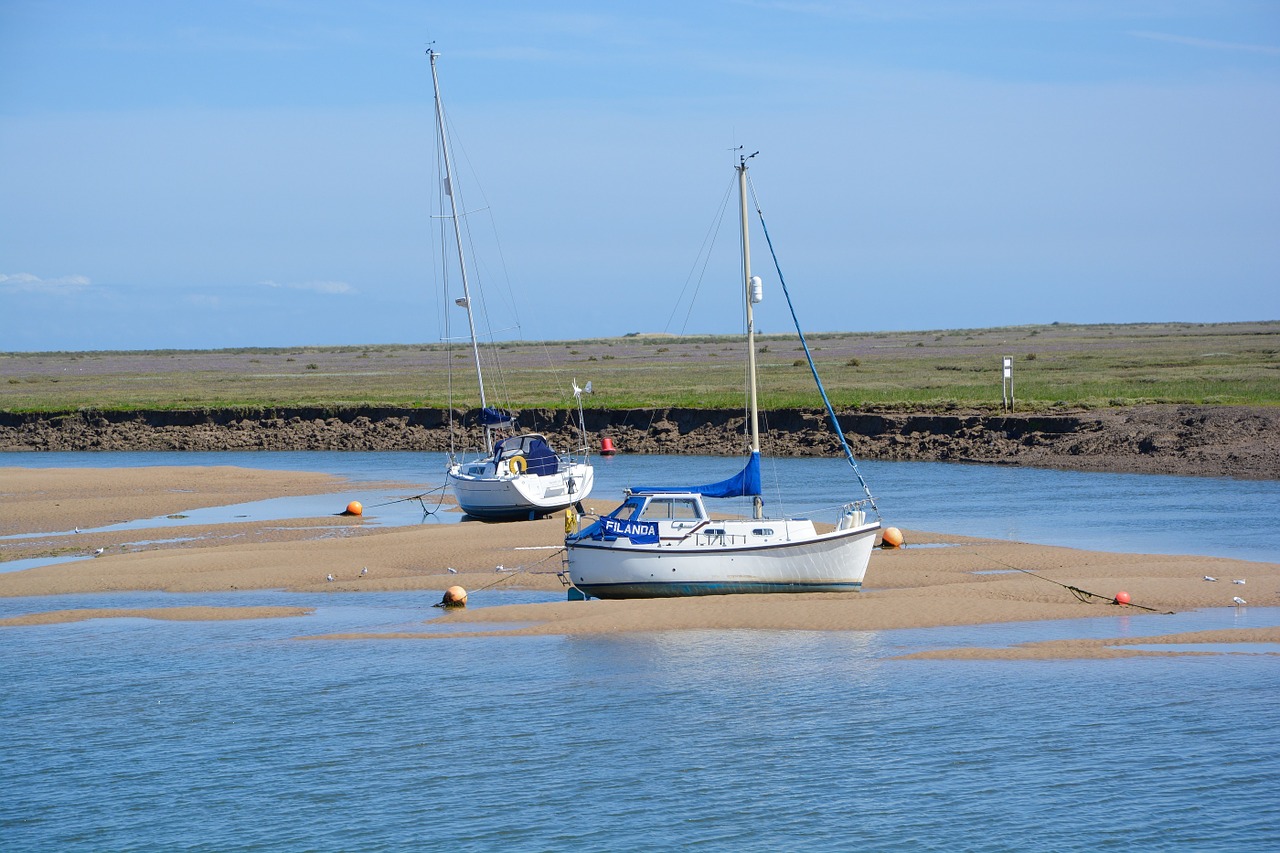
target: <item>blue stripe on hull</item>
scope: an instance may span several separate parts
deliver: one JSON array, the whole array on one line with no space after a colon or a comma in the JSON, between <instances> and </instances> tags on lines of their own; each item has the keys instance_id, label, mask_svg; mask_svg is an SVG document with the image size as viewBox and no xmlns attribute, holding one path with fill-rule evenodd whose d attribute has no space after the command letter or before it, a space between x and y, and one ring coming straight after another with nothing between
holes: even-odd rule
<instances>
[{"instance_id":1,"label":"blue stripe on hull","mask_svg":"<svg viewBox=\"0 0 1280 853\"><path fill-rule=\"evenodd\" d=\"M699 582L695 583L630 583L608 584L574 584L578 589L595 598L609 599L664 598L733 594L792 593L815 592L858 592L861 588L861 582L825 582L803 583L773 582Z\"/></svg>"}]
</instances>

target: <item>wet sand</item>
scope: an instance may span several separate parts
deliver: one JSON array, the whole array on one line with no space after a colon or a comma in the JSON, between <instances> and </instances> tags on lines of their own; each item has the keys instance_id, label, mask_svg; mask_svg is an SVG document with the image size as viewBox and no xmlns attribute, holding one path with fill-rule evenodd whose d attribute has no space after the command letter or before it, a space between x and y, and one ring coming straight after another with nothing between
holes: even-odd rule
<instances>
[{"instance_id":1,"label":"wet sand","mask_svg":"<svg viewBox=\"0 0 1280 853\"><path fill-rule=\"evenodd\" d=\"M282 522L181 527L183 541L137 547L126 542L174 538L172 527L149 537L146 529L106 535L66 532L116 522L285 495L333 494L335 512L346 505L343 480L325 475L226 468L159 468L113 469L0 469L0 535L49 533L0 543L0 560L83 554L84 559L15 572L0 572L0 597L33 596L130 590L187 593L259 589L302 591L439 590L458 584L470 591L472 608L447 612L421 633L314 635L314 639L553 635L698 629L873 630L1047 620L1111 615L1123 608L1098 598L1083 603L1059 583L1110 598L1123 589L1134 603L1165 613L1232 605L1236 594L1255 606L1280 606L1280 564L1203 557L1106 553L906 530L906 548L874 551L862 593L718 596L669 600L561 602L482 607L486 588L560 589L562 517L498 525L476 521L389 528L372 525L373 517L331 516ZM180 619L249 618L305 615L304 608L215 608L198 606L136 610L53 611L0 621L1 626L117 616ZM1152 653L1112 648L1128 641L1043 642L1006 649L955 649L912 657L1014 658L1101 657ZM1168 642L1280 642L1279 629L1228 631ZM1144 618L1143 628L1158 632L1161 615L1127 606L1126 613ZM421 484L405 484L405 497L423 490Z\"/></svg>"}]
</instances>

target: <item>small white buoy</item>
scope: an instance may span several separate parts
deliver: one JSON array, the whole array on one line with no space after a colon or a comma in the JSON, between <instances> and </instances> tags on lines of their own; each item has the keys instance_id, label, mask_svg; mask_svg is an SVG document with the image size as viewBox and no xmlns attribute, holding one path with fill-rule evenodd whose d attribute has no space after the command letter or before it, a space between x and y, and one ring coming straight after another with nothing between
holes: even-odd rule
<instances>
[{"instance_id":1,"label":"small white buoy","mask_svg":"<svg viewBox=\"0 0 1280 853\"><path fill-rule=\"evenodd\" d=\"M1233 579L1233 584L1241 585L1245 585L1247 580L1243 579Z\"/></svg>"},{"instance_id":2,"label":"small white buoy","mask_svg":"<svg viewBox=\"0 0 1280 853\"><path fill-rule=\"evenodd\" d=\"M1245 600L1237 596L1233 598L1233 602L1238 606L1242 606L1248 604Z\"/></svg>"},{"instance_id":3,"label":"small white buoy","mask_svg":"<svg viewBox=\"0 0 1280 853\"><path fill-rule=\"evenodd\" d=\"M326 579L328 582L332 582L336 579L332 573L328 573Z\"/></svg>"},{"instance_id":4,"label":"small white buoy","mask_svg":"<svg viewBox=\"0 0 1280 853\"><path fill-rule=\"evenodd\" d=\"M1217 580L1217 578L1215 577L1209 576L1207 575L1203 577L1203 580L1209 582L1213 582Z\"/></svg>"}]
</instances>

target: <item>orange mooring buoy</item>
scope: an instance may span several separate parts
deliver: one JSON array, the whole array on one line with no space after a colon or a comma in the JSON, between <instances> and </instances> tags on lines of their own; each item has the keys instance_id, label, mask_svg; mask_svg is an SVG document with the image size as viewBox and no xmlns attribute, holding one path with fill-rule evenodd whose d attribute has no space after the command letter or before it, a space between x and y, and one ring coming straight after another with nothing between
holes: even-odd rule
<instances>
[{"instance_id":1,"label":"orange mooring buoy","mask_svg":"<svg viewBox=\"0 0 1280 853\"><path fill-rule=\"evenodd\" d=\"M360 516L362 515L363 509L361 502L352 500L354 501L349 502L344 513L345 515Z\"/></svg>"},{"instance_id":2,"label":"orange mooring buoy","mask_svg":"<svg viewBox=\"0 0 1280 853\"><path fill-rule=\"evenodd\" d=\"M606 437L602 439L601 446L601 456L613 456L616 452L611 438Z\"/></svg>"},{"instance_id":3,"label":"orange mooring buoy","mask_svg":"<svg viewBox=\"0 0 1280 853\"><path fill-rule=\"evenodd\" d=\"M1131 600L1130 594L1125 591L1120 591L1115 594L1114 603L1121 605L1126 605L1130 604Z\"/></svg>"},{"instance_id":4,"label":"orange mooring buoy","mask_svg":"<svg viewBox=\"0 0 1280 853\"><path fill-rule=\"evenodd\" d=\"M882 547L889 548L896 548L904 545L904 539L903 535L899 529L895 527L889 527L884 529L882 536Z\"/></svg>"},{"instance_id":5,"label":"orange mooring buoy","mask_svg":"<svg viewBox=\"0 0 1280 853\"><path fill-rule=\"evenodd\" d=\"M463 587L454 585L448 588L445 592L441 602L441 606L449 608L460 607L466 607L467 593Z\"/></svg>"}]
</instances>

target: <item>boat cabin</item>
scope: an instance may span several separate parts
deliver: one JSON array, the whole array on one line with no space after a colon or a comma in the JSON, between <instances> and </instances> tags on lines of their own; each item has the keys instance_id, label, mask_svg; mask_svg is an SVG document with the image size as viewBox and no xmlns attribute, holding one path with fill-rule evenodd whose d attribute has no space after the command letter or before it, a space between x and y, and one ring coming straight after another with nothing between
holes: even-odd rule
<instances>
[{"instance_id":1,"label":"boat cabin","mask_svg":"<svg viewBox=\"0 0 1280 853\"><path fill-rule=\"evenodd\" d=\"M705 509L701 495L694 493L673 494L636 494L628 496L624 503L610 516L621 521L648 522L657 523L660 538L681 537L710 520Z\"/></svg>"},{"instance_id":2,"label":"boat cabin","mask_svg":"<svg viewBox=\"0 0 1280 853\"><path fill-rule=\"evenodd\" d=\"M528 433L506 438L495 443L493 454L489 457L463 466L462 473L472 476L488 476L498 473L522 474L527 473L544 476L556 474L559 470L559 459L542 434Z\"/></svg>"}]
</instances>

